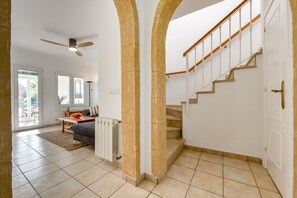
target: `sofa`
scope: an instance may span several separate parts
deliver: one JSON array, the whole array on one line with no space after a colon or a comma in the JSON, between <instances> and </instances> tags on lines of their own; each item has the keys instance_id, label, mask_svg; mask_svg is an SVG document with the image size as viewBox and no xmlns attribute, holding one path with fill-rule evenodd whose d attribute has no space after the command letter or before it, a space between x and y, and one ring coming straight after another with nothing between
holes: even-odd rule
<instances>
[{"instance_id":1,"label":"sofa","mask_svg":"<svg viewBox=\"0 0 297 198\"><path fill-rule=\"evenodd\" d=\"M73 131L73 140L79 141L85 144L92 145L94 146L95 144L95 122L87 122L83 123L77 124L71 126L71 130Z\"/></svg>"},{"instance_id":2,"label":"sofa","mask_svg":"<svg viewBox=\"0 0 297 198\"><path fill-rule=\"evenodd\" d=\"M82 143L95 146L95 122L87 122L83 123L77 124L71 126L71 130L73 131L73 140L82 142ZM88 109L82 111L83 116L98 117L98 114L92 115L90 115L90 110Z\"/></svg>"}]
</instances>

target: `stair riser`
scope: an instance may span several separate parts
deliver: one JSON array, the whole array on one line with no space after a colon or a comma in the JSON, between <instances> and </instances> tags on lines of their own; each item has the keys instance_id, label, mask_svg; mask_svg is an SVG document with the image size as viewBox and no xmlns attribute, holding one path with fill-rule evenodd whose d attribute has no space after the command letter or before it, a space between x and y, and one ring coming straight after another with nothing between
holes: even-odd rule
<instances>
[{"instance_id":1,"label":"stair riser","mask_svg":"<svg viewBox=\"0 0 297 198\"><path fill-rule=\"evenodd\" d=\"M182 128L182 121L174 120L168 120L167 118L166 125L170 127Z\"/></svg>"},{"instance_id":2,"label":"stair riser","mask_svg":"<svg viewBox=\"0 0 297 198\"><path fill-rule=\"evenodd\" d=\"M166 109L167 116L168 115L174 116L181 119L182 117L182 111L180 111L172 109Z\"/></svg>"},{"instance_id":3,"label":"stair riser","mask_svg":"<svg viewBox=\"0 0 297 198\"><path fill-rule=\"evenodd\" d=\"M167 131L167 139L176 139L181 138L181 131Z\"/></svg>"}]
</instances>

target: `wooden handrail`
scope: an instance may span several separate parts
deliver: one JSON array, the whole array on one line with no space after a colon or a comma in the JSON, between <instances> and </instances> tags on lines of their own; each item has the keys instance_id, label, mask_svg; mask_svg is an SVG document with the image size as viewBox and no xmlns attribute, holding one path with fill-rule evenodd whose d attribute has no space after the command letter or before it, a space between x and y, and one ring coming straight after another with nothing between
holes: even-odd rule
<instances>
[{"instance_id":1,"label":"wooden handrail","mask_svg":"<svg viewBox=\"0 0 297 198\"><path fill-rule=\"evenodd\" d=\"M183 53L183 57L185 57L193 48L206 38L216 29L221 25L231 16L237 11L245 4L249 1L251 0L245 0L241 3L235 8L227 15L218 23L210 30L195 43L187 50Z\"/></svg>"},{"instance_id":2,"label":"wooden handrail","mask_svg":"<svg viewBox=\"0 0 297 198\"><path fill-rule=\"evenodd\" d=\"M199 61L189 69L190 72L194 70L195 66L197 67L198 66L204 62L206 60L211 57L211 55L219 51L220 47L223 47L227 45L229 41L233 39L241 33L239 32L241 32L248 28L251 24L251 22L249 22L246 24L239 30L232 35L231 36L231 37L227 39L223 42L210 53L205 56L204 59L202 59ZM176 72L166 73L166 76L176 75L179 74L183 74L187 72L185 71L180 71ZM261 14L260 14L253 18L252 23L256 22L257 20L261 18Z\"/></svg>"}]
</instances>

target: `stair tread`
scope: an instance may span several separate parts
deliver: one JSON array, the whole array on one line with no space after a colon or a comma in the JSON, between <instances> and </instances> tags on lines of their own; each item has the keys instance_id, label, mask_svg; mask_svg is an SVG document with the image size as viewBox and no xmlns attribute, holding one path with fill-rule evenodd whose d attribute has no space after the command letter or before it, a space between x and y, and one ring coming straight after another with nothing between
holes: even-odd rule
<instances>
[{"instance_id":1,"label":"stair tread","mask_svg":"<svg viewBox=\"0 0 297 198\"><path fill-rule=\"evenodd\" d=\"M174 120L181 121L181 118L180 118L170 115L167 114L166 117L166 119L170 120Z\"/></svg>"},{"instance_id":2,"label":"stair tread","mask_svg":"<svg viewBox=\"0 0 297 198\"><path fill-rule=\"evenodd\" d=\"M181 105L179 106L168 106L165 108L178 111L182 111L182 106Z\"/></svg>"},{"instance_id":3,"label":"stair tread","mask_svg":"<svg viewBox=\"0 0 297 198\"><path fill-rule=\"evenodd\" d=\"M184 142L182 139L168 139L167 142L167 158L171 156L180 146L183 146Z\"/></svg>"},{"instance_id":4,"label":"stair tread","mask_svg":"<svg viewBox=\"0 0 297 198\"><path fill-rule=\"evenodd\" d=\"M166 127L167 131L178 131L182 129L177 127L172 127L168 126Z\"/></svg>"}]
</instances>

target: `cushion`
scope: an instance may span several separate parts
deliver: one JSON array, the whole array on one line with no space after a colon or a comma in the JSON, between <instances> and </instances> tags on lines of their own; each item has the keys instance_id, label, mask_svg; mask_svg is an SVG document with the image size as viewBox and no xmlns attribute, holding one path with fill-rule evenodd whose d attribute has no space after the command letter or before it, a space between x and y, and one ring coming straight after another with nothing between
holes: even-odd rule
<instances>
[{"instance_id":1,"label":"cushion","mask_svg":"<svg viewBox=\"0 0 297 198\"><path fill-rule=\"evenodd\" d=\"M79 134L92 137L95 137L95 122L85 122L87 123L82 123L73 125L71 126L71 130L73 130L73 132Z\"/></svg>"},{"instance_id":2,"label":"cushion","mask_svg":"<svg viewBox=\"0 0 297 198\"><path fill-rule=\"evenodd\" d=\"M99 115L99 106L97 105L95 106L89 107L90 115L92 116Z\"/></svg>"}]
</instances>

